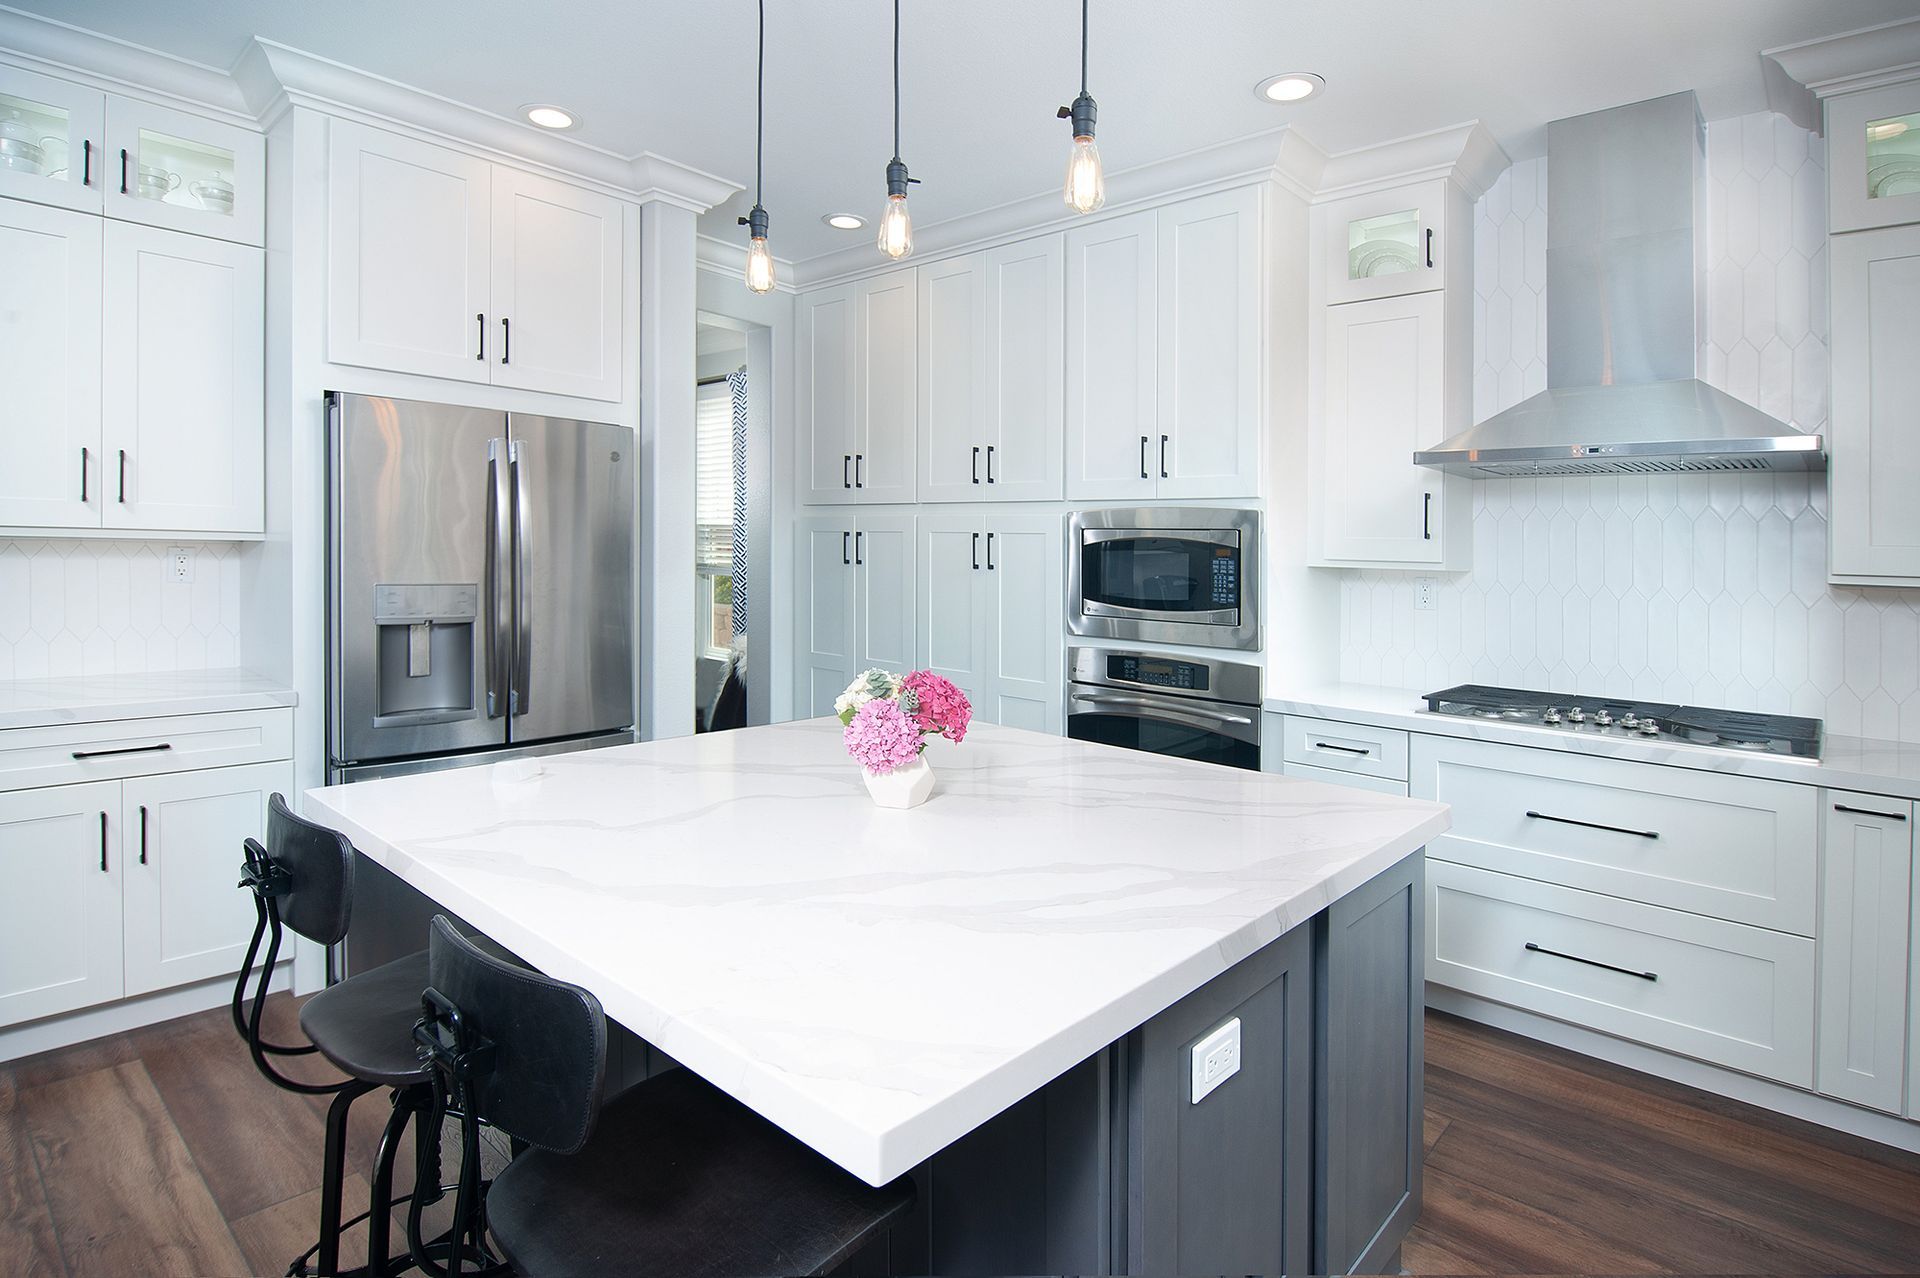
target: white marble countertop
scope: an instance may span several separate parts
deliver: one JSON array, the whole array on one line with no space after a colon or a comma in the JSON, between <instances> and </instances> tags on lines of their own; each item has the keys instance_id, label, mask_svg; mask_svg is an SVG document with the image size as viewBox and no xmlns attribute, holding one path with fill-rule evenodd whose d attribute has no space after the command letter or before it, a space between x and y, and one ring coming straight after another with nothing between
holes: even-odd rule
<instances>
[{"instance_id":1,"label":"white marble countertop","mask_svg":"<svg viewBox=\"0 0 1920 1278\"><path fill-rule=\"evenodd\" d=\"M0 730L151 717L294 706L297 699L292 689L240 668L117 675L97 675L0 681Z\"/></svg>"},{"instance_id":2,"label":"white marble countertop","mask_svg":"<svg viewBox=\"0 0 1920 1278\"><path fill-rule=\"evenodd\" d=\"M1920 745L1826 733L1818 761L1666 742L1637 740L1540 726L1476 720L1427 712L1421 693L1408 689L1344 683L1279 688L1263 703L1266 711L1377 725L1417 732L1608 756L1678 767L1760 777L1920 800Z\"/></svg>"},{"instance_id":3,"label":"white marble countertop","mask_svg":"<svg viewBox=\"0 0 1920 1278\"><path fill-rule=\"evenodd\" d=\"M936 740L927 751L940 780L930 802L907 812L873 806L830 718L542 758L540 777L515 782L488 766L308 791L308 814L347 833L362 852L544 971L594 991L610 1016L856 1175L878 1185L904 1172L1362 884L1448 828L1446 807L979 724L960 747Z\"/></svg>"}]
</instances>

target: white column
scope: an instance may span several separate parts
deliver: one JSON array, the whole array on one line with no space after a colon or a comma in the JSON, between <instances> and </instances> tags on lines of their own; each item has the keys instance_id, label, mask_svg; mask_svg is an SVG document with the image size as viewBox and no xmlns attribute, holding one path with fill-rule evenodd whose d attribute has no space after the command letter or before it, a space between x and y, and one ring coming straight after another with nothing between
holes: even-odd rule
<instances>
[{"instance_id":1,"label":"white column","mask_svg":"<svg viewBox=\"0 0 1920 1278\"><path fill-rule=\"evenodd\" d=\"M640 500L640 544L638 557L640 732L647 740L689 734L694 731L695 615L695 468L696 214L687 208L653 199L641 209Z\"/></svg>"}]
</instances>

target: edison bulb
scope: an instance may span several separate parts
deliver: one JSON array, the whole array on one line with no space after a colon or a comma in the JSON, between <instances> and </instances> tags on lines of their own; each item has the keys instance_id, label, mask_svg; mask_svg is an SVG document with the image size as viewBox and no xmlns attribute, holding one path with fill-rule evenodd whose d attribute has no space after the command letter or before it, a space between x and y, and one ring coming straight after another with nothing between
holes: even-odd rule
<instances>
[{"instance_id":1,"label":"edison bulb","mask_svg":"<svg viewBox=\"0 0 1920 1278\"><path fill-rule=\"evenodd\" d=\"M1078 213L1086 214L1102 208L1105 199L1103 171L1097 146L1092 135L1075 136L1067 167L1064 191L1065 202Z\"/></svg>"},{"instance_id":2,"label":"edison bulb","mask_svg":"<svg viewBox=\"0 0 1920 1278\"><path fill-rule=\"evenodd\" d=\"M775 286L775 272L774 261L765 236L751 237L745 272L745 283L751 291L762 294L772 291Z\"/></svg>"},{"instance_id":3,"label":"edison bulb","mask_svg":"<svg viewBox=\"0 0 1920 1278\"><path fill-rule=\"evenodd\" d=\"M900 259L910 254L913 246L911 220L906 197L902 195L890 195L880 223L877 240L878 247L891 258Z\"/></svg>"}]
</instances>

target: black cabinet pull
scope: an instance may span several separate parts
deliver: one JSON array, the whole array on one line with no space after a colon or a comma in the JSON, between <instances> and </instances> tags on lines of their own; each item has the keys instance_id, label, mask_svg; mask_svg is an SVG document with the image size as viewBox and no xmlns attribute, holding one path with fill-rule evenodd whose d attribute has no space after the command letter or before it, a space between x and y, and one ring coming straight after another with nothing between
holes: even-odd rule
<instances>
[{"instance_id":1,"label":"black cabinet pull","mask_svg":"<svg viewBox=\"0 0 1920 1278\"><path fill-rule=\"evenodd\" d=\"M476 356L476 361L485 361L485 345L486 323L484 313L476 313L476 319L478 331L478 342Z\"/></svg>"},{"instance_id":2,"label":"black cabinet pull","mask_svg":"<svg viewBox=\"0 0 1920 1278\"><path fill-rule=\"evenodd\" d=\"M864 454L854 454L854 485L856 489L864 488L863 472Z\"/></svg>"},{"instance_id":3,"label":"black cabinet pull","mask_svg":"<svg viewBox=\"0 0 1920 1278\"><path fill-rule=\"evenodd\" d=\"M1528 818L1629 835L1654 840L1659 838L1658 832L1632 829L1545 814L1528 809L1524 814Z\"/></svg>"},{"instance_id":4,"label":"black cabinet pull","mask_svg":"<svg viewBox=\"0 0 1920 1278\"><path fill-rule=\"evenodd\" d=\"M1425 233L1426 257L1426 266L1431 269L1434 265L1433 249L1434 233L1433 229L1428 228Z\"/></svg>"},{"instance_id":5,"label":"black cabinet pull","mask_svg":"<svg viewBox=\"0 0 1920 1278\"><path fill-rule=\"evenodd\" d=\"M99 868L102 873L108 872L108 814L103 810L99 815Z\"/></svg>"},{"instance_id":6,"label":"black cabinet pull","mask_svg":"<svg viewBox=\"0 0 1920 1278\"><path fill-rule=\"evenodd\" d=\"M1523 946L1527 951L1544 954L1638 978L1651 982L1657 981L1657 974L1649 971L1639 971L1550 949L1529 941Z\"/></svg>"},{"instance_id":7,"label":"black cabinet pull","mask_svg":"<svg viewBox=\"0 0 1920 1278\"><path fill-rule=\"evenodd\" d=\"M1371 749L1346 746L1322 741L1314 741L1313 748L1323 750L1328 750L1365 757L1371 755Z\"/></svg>"},{"instance_id":8,"label":"black cabinet pull","mask_svg":"<svg viewBox=\"0 0 1920 1278\"><path fill-rule=\"evenodd\" d=\"M139 863L143 865L148 864L148 808L144 805L139 806Z\"/></svg>"},{"instance_id":9,"label":"black cabinet pull","mask_svg":"<svg viewBox=\"0 0 1920 1278\"><path fill-rule=\"evenodd\" d=\"M118 504L126 504L126 451L122 448L118 453Z\"/></svg>"},{"instance_id":10,"label":"black cabinet pull","mask_svg":"<svg viewBox=\"0 0 1920 1278\"><path fill-rule=\"evenodd\" d=\"M1151 438L1143 434L1140 438L1140 478L1144 480L1151 477L1148 470L1146 456L1147 448Z\"/></svg>"},{"instance_id":11,"label":"black cabinet pull","mask_svg":"<svg viewBox=\"0 0 1920 1278\"><path fill-rule=\"evenodd\" d=\"M972 469L971 482L976 485L980 484L979 466L982 449L978 446L972 446Z\"/></svg>"},{"instance_id":12,"label":"black cabinet pull","mask_svg":"<svg viewBox=\"0 0 1920 1278\"><path fill-rule=\"evenodd\" d=\"M986 566L989 571L996 571L996 565L994 559L994 542L995 534L990 531L987 535L987 561Z\"/></svg>"},{"instance_id":13,"label":"black cabinet pull","mask_svg":"<svg viewBox=\"0 0 1920 1278\"><path fill-rule=\"evenodd\" d=\"M82 457L80 493L80 499L84 505L88 500L89 460L89 448L82 446Z\"/></svg>"},{"instance_id":14,"label":"black cabinet pull","mask_svg":"<svg viewBox=\"0 0 1920 1278\"><path fill-rule=\"evenodd\" d=\"M995 446L989 445L986 450L987 466L987 483L992 484L996 483L993 465Z\"/></svg>"},{"instance_id":15,"label":"black cabinet pull","mask_svg":"<svg viewBox=\"0 0 1920 1278\"><path fill-rule=\"evenodd\" d=\"M169 743L163 742L157 744L86 751L72 751L69 756L75 760L112 756L170 751L172 747Z\"/></svg>"},{"instance_id":16,"label":"black cabinet pull","mask_svg":"<svg viewBox=\"0 0 1920 1278\"><path fill-rule=\"evenodd\" d=\"M83 187L91 185L91 140L86 138L83 142Z\"/></svg>"},{"instance_id":17,"label":"black cabinet pull","mask_svg":"<svg viewBox=\"0 0 1920 1278\"><path fill-rule=\"evenodd\" d=\"M119 152L120 162L120 179L119 192L124 195L128 193L128 152L126 148L121 148Z\"/></svg>"},{"instance_id":18,"label":"black cabinet pull","mask_svg":"<svg viewBox=\"0 0 1920 1278\"><path fill-rule=\"evenodd\" d=\"M856 531L854 535L854 562L855 566L863 565L864 561L862 548L864 535L863 531Z\"/></svg>"},{"instance_id":19,"label":"black cabinet pull","mask_svg":"<svg viewBox=\"0 0 1920 1278\"><path fill-rule=\"evenodd\" d=\"M979 551L980 533L975 532L971 534L972 538L972 569L976 571L980 570Z\"/></svg>"},{"instance_id":20,"label":"black cabinet pull","mask_svg":"<svg viewBox=\"0 0 1920 1278\"><path fill-rule=\"evenodd\" d=\"M1160 437L1160 478L1169 478L1166 457L1169 435L1163 434Z\"/></svg>"},{"instance_id":21,"label":"black cabinet pull","mask_svg":"<svg viewBox=\"0 0 1920 1278\"><path fill-rule=\"evenodd\" d=\"M503 343L501 361L503 366L510 363L510 320L506 317L502 317L501 321L503 333Z\"/></svg>"},{"instance_id":22,"label":"black cabinet pull","mask_svg":"<svg viewBox=\"0 0 1920 1278\"><path fill-rule=\"evenodd\" d=\"M843 489L848 489L852 487L850 476L850 468L852 460L852 455L843 455Z\"/></svg>"},{"instance_id":23,"label":"black cabinet pull","mask_svg":"<svg viewBox=\"0 0 1920 1278\"><path fill-rule=\"evenodd\" d=\"M1432 495L1429 491L1423 494L1423 540L1432 540L1431 523L1431 507Z\"/></svg>"},{"instance_id":24,"label":"black cabinet pull","mask_svg":"<svg viewBox=\"0 0 1920 1278\"><path fill-rule=\"evenodd\" d=\"M843 565L851 566L851 561L849 550L851 535L850 531L843 531Z\"/></svg>"},{"instance_id":25,"label":"black cabinet pull","mask_svg":"<svg viewBox=\"0 0 1920 1278\"><path fill-rule=\"evenodd\" d=\"M1884 812L1876 810L1855 807L1837 803L1832 806L1836 812L1870 816L1881 819L1905 822L1907 818L1906 814Z\"/></svg>"}]
</instances>

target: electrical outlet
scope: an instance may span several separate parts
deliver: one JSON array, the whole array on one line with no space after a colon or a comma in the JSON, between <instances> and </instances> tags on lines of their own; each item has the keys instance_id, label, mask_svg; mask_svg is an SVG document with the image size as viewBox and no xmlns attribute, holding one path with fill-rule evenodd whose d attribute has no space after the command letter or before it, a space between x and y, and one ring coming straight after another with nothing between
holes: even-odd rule
<instances>
[{"instance_id":1,"label":"electrical outlet","mask_svg":"<svg viewBox=\"0 0 1920 1278\"><path fill-rule=\"evenodd\" d=\"M1435 578L1427 576L1414 578L1414 609L1420 611L1430 611L1436 608L1437 583Z\"/></svg>"},{"instance_id":2,"label":"electrical outlet","mask_svg":"<svg viewBox=\"0 0 1920 1278\"><path fill-rule=\"evenodd\" d=\"M1198 1042L1191 1050L1192 1103L1197 1104L1225 1081L1239 1071L1241 1063L1241 1024L1239 1018L1233 1018Z\"/></svg>"},{"instance_id":3,"label":"electrical outlet","mask_svg":"<svg viewBox=\"0 0 1920 1278\"><path fill-rule=\"evenodd\" d=\"M177 583L191 583L194 579L195 564L193 551L189 548L176 546L167 548L165 562L165 570L166 580Z\"/></svg>"}]
</instances>

